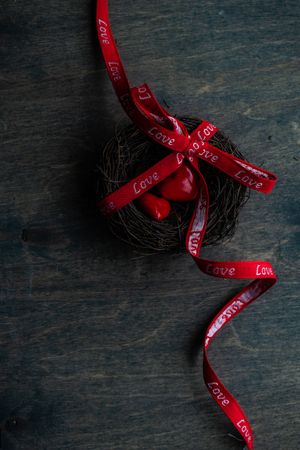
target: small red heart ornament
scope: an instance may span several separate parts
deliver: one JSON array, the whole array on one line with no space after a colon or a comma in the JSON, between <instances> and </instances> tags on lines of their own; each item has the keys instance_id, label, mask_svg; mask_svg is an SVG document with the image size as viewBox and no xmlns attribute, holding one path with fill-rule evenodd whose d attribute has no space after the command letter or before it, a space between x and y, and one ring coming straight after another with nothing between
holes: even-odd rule
<instances>
[{"instance_id":1,"label":"small red heart ornament","mask_svg":"<svg viewBox=\"0 0 300 450\"><path fill-rule=\"evenodd\" d=\"M147 215L155 220L160 221L166 218L169 214L171 210L171 205L166 199L158 197L149 192L147 192L141 196L137 199L140 209Z\"/></svg>"},{"instance_id":2,"label":"small red heart ornament","mask_svg":"<svg viewBox=\"0 0 300 450\"><path fill-rule=\"evenodd\" d=\"M160 183L157 187L157 192L163 197L168 200L179 202L183 202L190 201L194 200L197 195L199 188L198 178L197 175L187 164L183 163L175 172Z\"/></svg>"}]
</instances>

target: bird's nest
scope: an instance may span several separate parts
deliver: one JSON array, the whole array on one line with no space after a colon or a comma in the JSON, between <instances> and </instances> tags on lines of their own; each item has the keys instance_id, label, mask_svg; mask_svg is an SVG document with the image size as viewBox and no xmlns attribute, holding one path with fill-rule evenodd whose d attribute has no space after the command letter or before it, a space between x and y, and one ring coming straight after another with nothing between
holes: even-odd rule
<instances>
[{"instance_id":1,"label":"bird's nest","mask_svg":"<svg viewBox=\"0 0 300 450\"><path fill-rule=\"evenodd\" d=\"M101 198L113 192L157 162L169 153L167 149L152 141L134 125L129 125L125 127L116 126L115 134L102 149L97 168L97 197ZM168 217L159 222L152 219L143 213L134 201L112 215L108 220L109 227L114 235L131 244L144 250L155 252L177 251L185 248L185 237L194 206L194 202L180 203L172 202L172 210ZM206 180L210 197L209 218L203 245L212 245L225 240L233 236L238 219L239 211L249 197L249 189L241 185L225 174L202 160L198 162L200 169ZM208 142L226 152L245 159L237 148L228 138L218 131ZM202 121L195 118L179 117L191 133Z\"/></svg>"}]
</instances>

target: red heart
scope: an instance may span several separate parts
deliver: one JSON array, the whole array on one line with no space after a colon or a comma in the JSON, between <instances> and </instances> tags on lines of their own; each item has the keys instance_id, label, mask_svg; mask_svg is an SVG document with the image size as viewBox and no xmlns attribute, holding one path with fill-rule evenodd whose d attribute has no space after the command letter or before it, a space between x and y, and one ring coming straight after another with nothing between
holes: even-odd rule
<instances>
[{"instance_id":1,"label":"red heart","mask_svg":"<svg viewBox=\"0 0 300 450\"><path fill-rule=\"evenodd\" d=\"M199 189L198 178L196 174L187 164L183 163L178 170L161 182L157 187L157 192L163 197L169 200L179 202L190 201L194 200L197 195Z\"/></svg>"},{"instance_id":2,"label":"red heart","mask_svg":"<svg viewBox=\"0 0 300 450\"><path fill-rule=\"evenodd\" d=\"M147 192L139 197L137 201L141 210L150 217L155 220L160 221L167 217L171 210L171 206L169 202L163 198L157 197L151 193Z\"/></svg>"}]
</instances>

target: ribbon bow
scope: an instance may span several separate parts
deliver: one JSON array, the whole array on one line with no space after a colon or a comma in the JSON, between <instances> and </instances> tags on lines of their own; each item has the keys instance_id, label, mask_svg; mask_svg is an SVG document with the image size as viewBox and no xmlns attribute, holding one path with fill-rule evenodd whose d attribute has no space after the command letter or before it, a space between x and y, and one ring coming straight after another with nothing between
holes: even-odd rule
<instances>
[{"instance_id":1,"label":"ribbon bow","mask_svg":"<svg viewBox=\"0 0 300 450\"><path fill-rule=\"evenodd\" d=\"M205 120L190 134L183 123L172 115L161 106L146 83L131 89L114 40L109 21L107 0L97 0L97 8L96 21L99 41L109 76L118 97L124 109L135 125L154 141L171 150L170 154L129 182L96 203L102 215L110 215L145 193L177 170L185 160L194 167L199 176L199 192L186 236L186 247L201 271L209 275L222 278L255 279L230 300L212 320L205 333L203 367L204 380L211 395L234 425L243 438L249 450L253 449L253 433L248 419L236 400L221 382L212 368L208 358L208 348L216 334L232 319L276 282L277 278L271 264L265 261L231 261L220 262L207 260L200 257L200 251L208 220L209 194L206 182L199 168L199 160L203 160L230 176L239 183L259 192L267 194L271 192L278 178L273 174L223 151L207 142L219 129Z\"/></svg>"}]
</instances>

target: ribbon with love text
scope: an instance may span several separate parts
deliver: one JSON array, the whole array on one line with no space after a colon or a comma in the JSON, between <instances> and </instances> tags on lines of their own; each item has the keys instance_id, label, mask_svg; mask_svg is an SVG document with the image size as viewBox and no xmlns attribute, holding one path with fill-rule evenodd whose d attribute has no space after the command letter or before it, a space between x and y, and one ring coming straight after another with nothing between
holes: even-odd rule
<instances>
[{"instance_id":1,"label":"ribbon with love text","mask_svg":"<svg viewBox=\"0 0 300 450\"><path fill-rule=\"evenodd\" d=\"M200 257L200 251L208 220L209 194L206 182L199 168L198 160L203 160L247 187L266 194L270 193L277 181L277 177L273 174L223 151L210 144L209 140L219 129L212 124L204 120L190 135L183 123L172 115L160 105L147 84L131 88L113 37L109 19L107 0L97 0L96 22L99 41L109 76L119 100L125 111L138 128L144 132L149 138L170 150L170 154L162 159L156 164L114 192L97 202L97 206L102 214L109 215L133 201L176 171L185 160L193 166L199 177L199 193L195 203L195 207L186 236L186 247L201 271L212 276L224 278L241 278L254 280L230 300L212 320L205 333L203 368L204 380L211 395L242 436L249 450L253 449L253 433L248 419L237 401L219 380L208 359L208 349L214 337L226 324L275 283L277 279L271 264L265 261L230 261L220 262L207 260ZM144 182L150 179L151 183Z\"/></svg>"}]
</instances>

